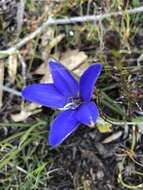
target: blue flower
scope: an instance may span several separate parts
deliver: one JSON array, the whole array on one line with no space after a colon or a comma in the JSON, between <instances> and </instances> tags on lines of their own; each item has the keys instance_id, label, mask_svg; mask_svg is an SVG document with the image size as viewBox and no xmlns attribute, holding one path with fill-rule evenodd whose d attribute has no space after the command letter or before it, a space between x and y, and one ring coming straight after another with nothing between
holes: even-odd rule
<instances>
[{"instance_id":1,"label":"blue flower","mask_svg":"<svg viewBox=\"0 0 143 190\"><path fill-rule=\"evenodd\" d=\"M58 145L69 136L72 132L76 130L81 123L88 126L94 126L97 119L99 115L99 112L95 103L91 100L92 94L93 96L94 85L100 73L102 68L102 64L93 64L88 67L85 71L80 78L79 82L75 79L69 71L62 65L54 61L49 61L49 65L50 69L53 79L54 83L42 84L33 84L26 87L24 89L22 92L23 97L30 101L52 108L56 108L62 110L51 124L51 127L49 135L49 144L54 147Z\"/></svg>"}]
</instances>

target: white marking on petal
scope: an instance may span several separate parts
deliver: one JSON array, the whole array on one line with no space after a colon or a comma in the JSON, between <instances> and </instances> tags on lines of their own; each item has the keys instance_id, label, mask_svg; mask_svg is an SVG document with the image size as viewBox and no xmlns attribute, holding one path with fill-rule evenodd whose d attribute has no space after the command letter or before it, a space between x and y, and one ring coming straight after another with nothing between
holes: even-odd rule
<instances>
[{"instance_id":1,"label":"white marking on petal","mask_svg":"<svg viewBox=\"0 0 143 190\"><path fill-rule=\"evenodd\" d=\"M95 123L92 118L91 115L89 119L90 119L90 127L94 127Z\"/></svg>"}]
</instances>

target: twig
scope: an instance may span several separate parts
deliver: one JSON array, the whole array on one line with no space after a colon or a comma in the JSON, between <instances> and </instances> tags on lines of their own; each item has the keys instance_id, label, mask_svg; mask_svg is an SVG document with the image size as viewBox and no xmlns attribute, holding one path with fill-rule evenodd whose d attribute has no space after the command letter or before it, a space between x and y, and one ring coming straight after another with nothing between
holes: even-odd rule
<instances>
[{"instance_id":1,"label":"twig","mask_svg":"<svg viewBox=\"0 0 143 190\"><path fill-rule=\"evenodd\" d=\"M137 125L141 124L139 125L143 124L143 121L135 121L137 122L131 121L132 122L124 121L112 121L108 119L107 118L107 122L111 123L113 125L125 126L126 125L133 125L133 126Z\"/></svg>"},{"instance_id":2,"label":"twig","mask_svg":"<svg viewBox=\"0 0 143 190\"><path fill-rule=\"evenodd\" d=\"M5 86L2 86L3 91L5 91L17 96L20 96L21 98L21 93L18 91Z\"/></svg>"},{"instance_id":3,"label":"twig","mask_svg":"<svg viewBox=\"0 0 143 190\"><path fill-rule=\"evenodd\" d=\"M30 34L26 37L22 39L21 40L21 41L14 46L6 50L2 51L0 51L0 57L6 57L22 47L29 41L33 39L38 35L45 29L49 26L54 25L63 25L68 24L81 23L85 22L100 21L106 18L108 18L112 16L117 16L122 15L126 13L127 14L132 14L139 13L143 12L143 6L137 8L121 11L115 12L103 14L97 15L91 15L83 16L68 18L58 19L48 18L48 20L41 26L32 33Z\"/></svg>"},{"instance_id":4,"label":"twig","mask_svg":"<svg viewBox=\"0 0 143 190\"><path fill-rule=\"evenodd\" d=\"M23 21L24 14L25 8L25 0L20 0L20 2L18 4L18 8L16 20L17 20L17 35L19 35L22 29Z\"/></svg>"},{"instance_id":5,"label":"twig","mask_svg":"<svg viewBox=\"0 0 143 190\"><path fill-rule=\"evenodd\" d=\"M124 126L133 125L131 126L142 125L143 123L143 121L129 121L131 122L125 121L114 121L110 119L105 118L107 119L105 120L104 118L100 117L99 116L96 122L97 125L101 125L106 126L107 124L111 124L117 126Z\"/></svg>"},{"instance_id":6,"label":"twig","mask_svg":"<svg viewBox=\"0 0 143 190\"><path fill-rule=\"evenodd\" d=\"M2 103L3 93L3 89L2 89L4 78L4 61L2 60L0 60L0 109L2 107Z\"/></svg>"}]
</instances>

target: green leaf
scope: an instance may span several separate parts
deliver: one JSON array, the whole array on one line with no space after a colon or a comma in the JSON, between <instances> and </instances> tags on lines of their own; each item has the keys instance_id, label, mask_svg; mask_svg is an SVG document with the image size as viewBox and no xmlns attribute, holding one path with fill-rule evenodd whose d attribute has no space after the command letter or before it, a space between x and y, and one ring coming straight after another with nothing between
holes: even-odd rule
<instances>
[{"instance_id":1,"label":"green leaf","mask_svg":"<svg viewBox=\"0 0 143 190\"><path fill-rule=\"evenodd\" d=\"M102 104L104 104L108 107L113 111L116 113L117 113L123 117L125 117L125 115L126 115L124 110L122 106L116 103L115 102L115 101L110 98L107 94L102 91L102 97L103 97L101 101L104 103Z\"/></svg>"}]
</instances>

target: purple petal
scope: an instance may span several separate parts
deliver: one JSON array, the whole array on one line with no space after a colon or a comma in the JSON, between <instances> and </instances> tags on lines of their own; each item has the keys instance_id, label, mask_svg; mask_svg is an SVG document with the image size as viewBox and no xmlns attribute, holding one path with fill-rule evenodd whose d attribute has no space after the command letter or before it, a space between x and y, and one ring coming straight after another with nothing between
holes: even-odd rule
<instances>
[{"instance_id":1,"label":"purple petal","mask_svg":"<svg viewBox=\"0 0 143 190\"><path fill-rule=\"evenodd\" d=\"M99 115L99 112L95 103L93 102L87 102L89 103L85 103L80 106L78 111L77 112L76 116L79 122L80 122L86 125L90 126L94 126L97 119Z\"/></svg>"},{"instance_id":2,"label":"purple petal","mask_svg":"<svg viewBox=\"0 0 143 190\"><path fill-rule=\"evenodd\" d=\"M66 102L66 98L59 92L53 84L34 84L32 85L26 86L22 92L22 96L26 99L35 103L41 104L41 105L53 108L63 108Z\"/></svg>"},{"instance_id":3,"label":"purple petal","mask_svg":"<svg viewBox=\"0 0 143 190\"><path fill-rule=\"evenodd\" d=\"M65 139L66 138L78 127L80 123L77 120L75 116L76 112L75 110L67 110L65 111L60 113L56 118L51 125L51 127L49 137L49 144L54 147L58 145L64 141Z\"/></svg>"},{"instance_id":4,"label":"purple petal","mask_svg":"<svg viewBox=\"0 0 143 190\"><path fill-rule=\"evenodd\" d=\"M101 64L94 64L90 66L89 66L87 70L83 73L80 79L80 96L84 99L82 100L88 101L90 100L93 93L94 87L94 85L99 76L100 72L101 72L102 66Z\"/></svg>"},{"instance_id":5,"label":"purple petal","mask_svg":"<svg viewBox=\"0 0 143 190\"><path fill-rule=\"evenodd\" d=\"M64 95L69 97L70 96L76 96L78 92L79 88L78 82L77 81L66 68L62 65L54 61L49 61L49 65L56 88Z\"/></svg>"}]
</instances>

